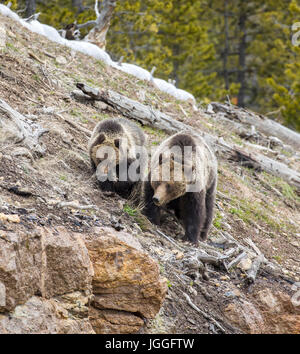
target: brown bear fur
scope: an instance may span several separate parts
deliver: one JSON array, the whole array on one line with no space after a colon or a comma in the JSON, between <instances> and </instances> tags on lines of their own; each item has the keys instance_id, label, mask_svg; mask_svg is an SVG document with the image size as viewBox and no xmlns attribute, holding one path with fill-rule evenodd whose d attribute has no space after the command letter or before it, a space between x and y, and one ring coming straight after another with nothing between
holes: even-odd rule
<instances>
[{"instance_id":1,"label":"brown bear fur","mask_svg":"<svg viewBox=\"0 0 300 354\"><path fill-rule=\"evenodd\" d=\"M97 156L98 149L104 146L113 148L116 156L116 161L111 162L116 170L116 176L114 176L112 181L108 180L103 182L99 182L100 186L103 191L113 191L124 197L128 197L132 191L135 182L129 181L119 181L119 169L118 171L119 166L125 158L125 153L121 149L121 139L127 139L127 169L132 162L136 159L136 146L144 146L146 142L146 138L141 128L138 127L135 123L123 118L115 118L113 119L107 119L98 123L94 129L88 145L88 149L93 170L96 171L97 167L101 161ZM108 175L111 171L105 171Z\"/></svg>"},{"instance_id":2,"label":"brown bear fur","mask_svg":"<svg viewBox=\"0 0 300 354\"><path fill-rule=\"evenodd\" d=\"M188 132L180 132L166 139L157 149L151 161L150 171L147 180L143 184L144 210L145 215L155 224L160 224L160 211L162 206L173 209L177 218L182 221L185 229L185 239L197 245L199 239L206 240L213 218L213 212L215 199L217 180L217 161L215 155L202 138L194 135ZM188 166L192 172L191 182L198 183L199 189L195 192L186 190L188 180L184 177L183 170L184 165ZM166 163L170 164L170 179L165 181L162 177L162 171L163 167ZM191 154L187 155L185 161L183 157L184 146L191 146ZM180 154L170 154L169 149L178 145ZM181 181L175 180L179 173L183 177ZM158 177L155 181L154 172Z\"/></svg>"}]
</instances>

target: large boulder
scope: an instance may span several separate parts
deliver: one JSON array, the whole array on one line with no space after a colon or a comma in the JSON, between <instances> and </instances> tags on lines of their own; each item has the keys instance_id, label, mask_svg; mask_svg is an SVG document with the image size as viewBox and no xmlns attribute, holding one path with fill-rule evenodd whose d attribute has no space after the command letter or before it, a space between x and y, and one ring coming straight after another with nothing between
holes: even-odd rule
<instances>
[{"instance_id":1,"label":"large boulder","mask_svg":"<svg viewBox=\"0 0 300 354\"><path fill-rule=\"evenodd\" d=\"M82 311L81 307L82 303L78 302L78 294L70 294L70 298L73 298L73 302L62 302L58 299L45 299L41 297L32 296L24 305L19 305L8 315L0 315L0 333L9 334L51 334L60 333L65 334L88 333L94 333L91 325L87 317L83 318L78 314ZM87 303L87 296L83 303Z\"/></svg>"},{"instance_id":2,"label":"large boulder","mask_svg":"<svg viewBox=\"0 0 300 354\"><path fill-rule=\"evenodd\" d=\"M296 303L291 296L280 291L273 291L268 288L258 291L255 295L255 300L251 302L243 300L232 303L226 306L224 313L227 319L234 325L246 333L257 334L300 334L300 310L299 303Z\"/></svg>"},{"instance_id":3,"label":"large boulder","mask_svg":"<svg viewBox=\"0 0 300 354\"><path fill-rule=\"evenodd\" d=\"M108 333L103 325L104 321L110 322L111 333L118 333L117 328L118 323L123 328L127 318L129 323L123 333L127 333L128 328L132 325L135 328L143 323L136 318L137 316L141 318L154 318L158 312L166 295L167 287L166 279L160 276L158 264L142 250L141 246L135 238L126 232L117 232L111 228L96 228L94 233L85 240L94 269L93 288L94 300L92 304L94 309L91 314L95 331L99 333ZM95 309L104 312L95 317ZM118 314L115 312L107 312L107 310L114 310L123 311ZM135 316L129 316L131 312Z\"/></svg>"},{"instance_id":4,"label":"large boulder","mask_svg":"<svg viewBox=\"0 0 300 354\"><path fill-rule=\"evenodd\" d=\"M0 312L9 311L13 310L18 304L23 304L34 295L41 295L47 298L79 290L91 291L91 283L93 270L87 250L81 238L76 234L68 232L65 228L61 227L51 229L38 227L35 231L30 233L20 230L17 232L1 231L0 240Z\"/></svg>"},{"instance_id":5,"label":"large boulder","mask_svg":"<svg viewBox=\"0 0 300 354\"><path fill-rule=\"evenodd\" d=\"M80 235L75 233L69 232L63 227L58 227L52 230L45 228L39 230L42 236L43 256L42 258L43 262L42 277L41 281L42 291L42 295L48 298L53 296L72 292L76 290L91 290L91 282L93 274L93 269L87 249Z\"/></svg>"},{"instance_id":6,"label":"large boulder","mask_svg":"<svg viewBox=\"0 0 300 354\"><path fill-rule=\"evenodd\" d=\"M41 235L39 232L30 234L23 231L16 232L0 231L0 313L6 311L11 311L19 304L25 303L26 301L36 293L40 293L42 261L42 252Z\"/></svg>"},{"instance_id":7,"label":"large boulder","mask_svg":"<svg viewBox=\"0 0 300 354\"><path fill-rule=\"evenodd\" d=\"M140 328L144 325L144 321L140 317L128 312L123 311L111 310L100 310L90 306L89 318L90 322L96 333L101 334L132 334L138 332Z\"/></svg>"},{"instance_id":8,"label":"large boulder","mask_svg":"<svg viewBox=\"0 0 300 354\"><path fill-rule=\"evenodd\" d=\"M258 301L259 307L263 315L265 323L265 333L280 334L280 333L289 334L300 334L300 309L299 302L295 303L292 298L294 297L280 291L272 291L268 287L256 293L256 298Z\"/></svg>"}]
</instances>

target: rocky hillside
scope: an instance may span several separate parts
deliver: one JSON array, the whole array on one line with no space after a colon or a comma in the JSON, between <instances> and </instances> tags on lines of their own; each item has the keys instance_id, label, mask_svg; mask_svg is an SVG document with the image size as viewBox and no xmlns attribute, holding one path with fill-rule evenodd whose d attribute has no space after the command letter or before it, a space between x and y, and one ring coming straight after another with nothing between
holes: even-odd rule
<instances>
[{"instance_id":1,"label":"rocky hillside","mask_svg":"<svg viewBox=\"0 0 300 354\"><path fill-rule=\"evenodd\" d=\"M71 51L27 30L8 18L0 15L1 28L6 34L0 42L0 333L300 333L299 291L300 287L300 212L299 181L300 157L296 134L290 138L272 127L268 129L254 123L264 119L250 112L225 104L214 104L196 109L192 103L178 101L156 89L151 83L139 80L80 53ZM212 140L219 160L219 180L214 225L207 242L199 245L198 249L181 241L183 230L173 214L165 213L162 228L154 228L132 202L111 193L101 193L91 169L86 147L90 133L97 122L105 118L121 116L123 108L103 96L96 100L80 93L76 87L78 81L104 91L110 90L142 104L159 118L154 123L144 117L135 117L149 137L149 148L158 144L173 131L186 126ZM131 119L130 112L123 113Z\"/></svg>"}]
</instances>

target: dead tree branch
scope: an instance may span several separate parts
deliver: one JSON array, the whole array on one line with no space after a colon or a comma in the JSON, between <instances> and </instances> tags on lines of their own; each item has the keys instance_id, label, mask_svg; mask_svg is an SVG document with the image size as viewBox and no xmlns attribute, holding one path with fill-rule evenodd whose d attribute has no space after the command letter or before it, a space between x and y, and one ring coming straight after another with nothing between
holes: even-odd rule
<instances>
[{"instance_id":1,"label":"dead tree branch","mask_svg":"<svg viewBox=\"0 0 300 354\"><path fill-rule=\"evenodd\" d=\"M95 44L101 49L105 50L106 44L106 35L109 28L114 9L116 5L116 0L103 0L101 12L99 14L98 7L98 1L96 0L95 6L95 10L97 18L95 22L95 25L85 38L85 40Z\"/></svg>"},{"instance_id":2,"label":"dead tree branch","mask_svg":"<svg viewBox=\"0 0 300 354\"><path fill-rule=\"evenodd\" d=\"M0 126L2 127L0 137L1 140L11 140L15 143L20 143L28 148L35 153L42 155L45 153L45 149L39 142L39 138L48 131L32 121L25 117L21 114L8 105L4 100L0 99Z\"/></svg>"},{"instance_id":3,"label":"dead tree branch","mask_svg":"<svg viewBox=\"0 0 300 354\"><path fill-rule=\"evenodd\" d=\"M223 104L216 102L211 103L213 108L214 112L220 112L225 113L225 116L231 120L239 122L243 124L252 125L259 131L263 133L267 136L276 136L287 144L292 146L295 148L300 149L300 134L280 124L273 120L268 119L262 116L248 110L233 106L234 105Z\"/></svg>"}]
</instances>

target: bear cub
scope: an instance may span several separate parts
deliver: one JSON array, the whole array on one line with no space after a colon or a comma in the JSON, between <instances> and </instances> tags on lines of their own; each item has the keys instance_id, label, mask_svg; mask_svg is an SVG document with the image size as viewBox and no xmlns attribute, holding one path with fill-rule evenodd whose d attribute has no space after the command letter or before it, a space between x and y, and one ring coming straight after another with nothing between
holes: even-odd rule
<instances>
[{"instance_id":1,"label":"bear cub","mask_svg":"<svg viewBox=\"0 0 300 354\"><path fill-rule=\"evenodd\" d=\"M145 134L136 124L124 118L113 118L104 120L100 122L95 126L88 144L88 149L92 167L96 173L100 186L103 191L108 191L115 192L124 198L128 198L132 191L136 181L131 180L127 173L130 166L138 157L137 147L144 147L146 140ZM125 180L120 177L121 171L125 171L127 176Z\"/></svg>"},{"instance_id":2,"label":"bear cub","mask_svg":"<svg viewBox=\"0 0 300 354\"><path fill-rule=\"evenodd\" d=\"M163 206L174 210L177 218L183 222L185 233L184 240L188 240L192 243L197 244L199 240L206 240L213 218L213 212L215 200L217 180L217 161L213 152L201 137L192 134L184 131L171 136L161 143L151 160L150 171L147 180L143 182L144 213L152 222L158 225L160 224L160 211Z\"/></svg>"}]
</instances>

